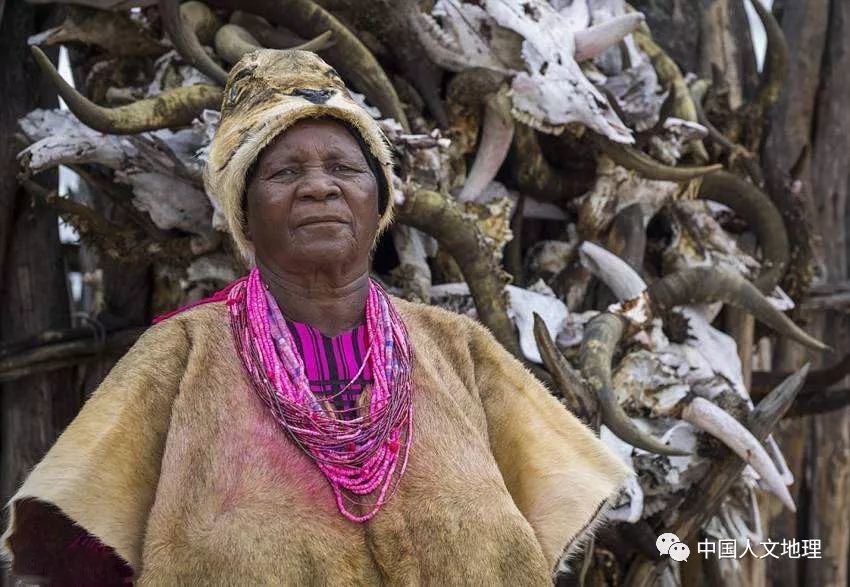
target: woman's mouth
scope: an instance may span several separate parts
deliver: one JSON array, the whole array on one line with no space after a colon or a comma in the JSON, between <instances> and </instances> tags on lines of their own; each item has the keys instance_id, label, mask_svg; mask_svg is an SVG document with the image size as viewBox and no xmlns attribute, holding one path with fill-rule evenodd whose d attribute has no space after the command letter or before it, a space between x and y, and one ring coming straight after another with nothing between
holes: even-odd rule
<instances>
[{"instance_id":1,"label":"woman's mouth","mask_svg":"<svg viewBox=\"0 0 850 587\"><path fill-rule=\"evenodd\" d=\"M348 221L338 216L317 216L305 218L297 222L296 227L299 228L307 226L342 224L348 224Z\"/></svg>"}]
</instances>

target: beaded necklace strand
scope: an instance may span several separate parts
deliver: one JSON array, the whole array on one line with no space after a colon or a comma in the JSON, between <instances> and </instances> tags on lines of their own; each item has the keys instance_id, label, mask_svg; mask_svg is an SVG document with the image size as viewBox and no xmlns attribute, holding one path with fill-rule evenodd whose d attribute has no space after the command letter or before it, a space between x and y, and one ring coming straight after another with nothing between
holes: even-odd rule
<instances>
[{"instance_id":1,"label":"beaded necklace strand","mask_svg":"<svg viewBox=\"0 0 850 587\"><path fill-rule=\"evenodd\" d=\"M411 392L412 352L406 327L383 289L371 279L366 306L366 330L369 341L368 357L373 376L368 412L350 419L341 417L344 410L326 410L310 388L303 362L288 330L284 328L277 346L271 335L269 313L280 311L264 284L257 268L253 268L247 278L234 283L227 292L227 302L235 345L254 389L279 424L305 453L312 458L331 484L339 510L349 521L362 522L370 520L394 493L406 468L412 436L413 410ZM381 486L372 510L361 516L350 513L343 500L365 506L343 492L359 495L370 494ZM387 495L403 444L404 458L391 493Z\"/></svg>"}]
</instances>

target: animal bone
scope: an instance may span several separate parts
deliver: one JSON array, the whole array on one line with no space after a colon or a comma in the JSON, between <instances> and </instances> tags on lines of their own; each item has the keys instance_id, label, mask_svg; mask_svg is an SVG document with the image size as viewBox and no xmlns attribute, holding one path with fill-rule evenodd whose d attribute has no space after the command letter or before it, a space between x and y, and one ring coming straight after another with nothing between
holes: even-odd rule
<instances>
[{"instance_id":1,"label":"animal bone","mask_svg":"<svg viewBox=\"0 0 850 587\"><path fill-rule=\"evenodd\" d=\"M607 285L619 300L626 300L637 298L647 287L645 282L636 271L616 256L603 248L589 241L584 241L580 247L580 255L582 264Z\"/></svg>"},{"instance_id":2,"label":"animal bone","mask_svg":"<svg viewBox=\"0 0 850 587\"><path fill-rule=\"evenodd\" d=\"M505 98L500 94L496 94L486 101L484 108L484 118L480 144L474 162L458 199L462 201L479 201L484 190L496 176L509 151L514 133L515 124L510 114Z\"/></svg>"},{"instance_id":3,"label":"animal bone","mask_svg":"<svg viewBox=\"0 0 850 587\"><path fill-rule=\"evenodd\" d=\"M608 156L617 164L634 171L648 179L678 182L686 182L722 169L722 164L715 164L704 166L671 166L658 162L635 148L607 141L601 138L596 138L592 140L599 150Z\"/></svg>"},{"instance_id":4,"label":"animal bone","mask_svg":"<svg viewBox=\"0 0 850 587\"><path fill-rule=\"evenodd\" d=\"M431 271L427 261L427 256L433 256L436 252L436 247L433 238L414 228L400 224L392 227L391 232L396 251L399 258L399 274L406 285L405 289L421 301L429 304L431 297Z\"/></svg>"},{"instance_id":5,"label":"animal bone","mask_svg":"<svg viewBox=\"0 0 850 587\"><path fill-rule=\"evenodd\" d=\"M221 27L222 23L215 13L203 2L196 0L189 0L180 4L180 14L183 20L194 33L198 41L202 45L211 45L213 41L216 31Z\"/></svg>"},{"instance_id":6,"label":"animal bone","mask_svg":"<svg viewBox=\"0 0 850 587\"><path fill-rule=\"evenodd\" d=\"M406 197L404 204L397 212L398 221L416 228L436 238L440 244L458 263L474 299L479 319L488 326L498 340L517 357L521 357L520 348L507 311L507 304L503 289L504 273L491 251L475 221L455 202L438 193L426 190L420 190Z\"/></svg>"},{"instance_id":7,"label":"animal bone","mask_svg":"<svg viewBox=\"0 0 850 587\"><path fill-rule=\"evenodd\" d=\"M283 27L274 27L263 17L240 10L234 10L231 14L229 23L237 25L245 29L265 47L276 49L283 49L304 43L306 39L296 34L287 28Z\"/></svg>"},{"instance_id":8,"label":"animal bone","mask_svg":"<svg viewBox=\"0 0 850 587\"><path fill-rule=\"evenodd\" d=\"M669 308L683 303L697 304L721 301L745 310L777 332L813 349L820 350L828 350L827 346L809 335L795 324L786 316L774 309L764 297L752 284L736 274L711 268L693 268L669 275L651 284L648 290L652 302L659 308Z\"/></svg>"},{"instance_id":9,"label":"animal bone","mask_svg":"<svg viewBox=\"0 0 850 587\"><path fill-rule=\"evenodd\" d=\"M513 319L519 334L520 347L524 357L531 361L539 364L543 363L534 334L535 316L539 316L546 326L550 337L556 336L566 323L568 311L565 305L549 290L548 295L531 290L509 285L506 286L509 302L509 316Z\"/></svg>"},{"instance_id":10,"label":"animal bone","mask_svg":"<svg viewBox=\"0 0 850 587\"><path fill-rule=\"evenodd\" d=\"M215 45L216 51L227 63L234 64L246 53L263 48L260 42L248 31L242 27L231 23L223 26L218 30L215 36ZM289 48L295 50L318 51L327 46L332 36L329 30L313 39Z\"/></svg>"},{"instance_id":11,"label":"animal bone","mask_svg":"<svg viewBox=\"0 0 850 587\"><path fill-rule=\"evenodd\" d=\"M786 335L817 348L823 345L802 331L785 316L775 310L753 286L741 278L733 274L712 269L692 269L673 274L653 283L646 291L651 302L656 308L668 308L686 301L690 304L703 303L717 299L735 304L748 310L761 320ZM581 351L582 372L598 393L604 421L615 434L636 446L662 454L669 454L670 448L660 443L637 428L621 408L614 393L611 375L611 361L614 351L625 333L625 318L616 314L606 313L597 317L586 326ZM599 275L600 279L610 278L612 266L616 267L617 259L597 254L597 258L603 260L609 269ZM626 282L633 289L639 288L639 282L633 279ZM632 271L624 262L618 261L623 272ZM595 251L590 247L591 255Z\"/></svg>"},{"instance_id":12,"label":"animal bone","mask_svg":"<svg viewBox=\"0 0 850 587\"><path fill-rule=\"evenodd\" d=\"M520 190L532 197L545 202L560 203L580 196L586 191L587 187L585 183L556 169L545 158L534 129L524 124L518 124L515 129L512 151L512 159L511 170Z\"/></svg>"},{"instance_id":13,"label":"animal bone","mask_svg":"<svg viewBox=\"0 0 850 587\"><path fill-rule=\"evenodd\" d=\"M576 31L574 39L575 47L575 60L579 62L596 58L605 50L615 45L632 32L645 20L642 13L633 12L628 14L615 17L607 21L583 30Z\"/></svg>"},{"instance_id":14,"label":"animal bone","mask_svg":"<svg viewBox=\"0 0 850 587\"><path fill-rule=\"evenodd\" d=\"M658 79L664 87L669 87L672 94L673 101L671 115L681 119L693 122L698 122L697 110L691 97L681 71L675 61L667 55L659 45L654 42L647 26L641 25L633 36L638 46L649 58L658 75ZM690 150L698 161L708 161L709 158L704 146L700 140L694 140L689 143Z\"/></svg>"},{"instance_id":15,"label":"animal bone","mask_svg":"<svg viewBox=\"0 0 850 587\"><path fill-rule=\"evenodd\" d=\"M618 73L606 77L604 84L604 90L610 102L617 105L621 111L620 118L636 131L641 132L652 128L659 120L663 106L669 94L659 84L657 74L648 59L642 53L638 53L638 59L632 62L632 66Z\"/></svg>"},{"instance_id":16,"label":"animal bone","mask_svg":"<svg viewBox=\"0 0 850 587\"><path fill-rule=\"evenodd\" d=\"M186 61L219 84L223 86L227 78L227 72L206 53L201 45L195 32L185 17L179 0L159 0L158 5L163 26L169 38L178 52Z\"/></svg>"},{"instance_id":17,"label":"animal bone","mask_svg":"<svg viewBox=\"0 0 850 587\"><path fill-rule=\"evenodd\" d=\"M497 72L511 78L511 92L512 114L520 121L546 133L560 134L568 123L578 122L616 142L631 143L633 139L630 131L618 117L607 100L584 75L575 59L575 37L569 21L542 0L486 0L480 3L465 2L461 0L439 0L430 16L414 12L411 24L435 62L452 71L481 67ZM605 27L601 27L581 37L584 46L602 50L601 41L620 41L609 32L627 34L625 24L637 25L641 19L630 16ZM433 17L433 13L442 16L445 24L442 28Z\"/></svg>"},{"instance_id":18,"label":"animal bone","mask_svg":"<svg viewBox=\"0 0 850 587\"><path fill-rule=\"evenodd\" d=\"M572 367L557 347L552 339L549 326L535 311L533 331L542 361L547 370L553 377L570 410L586 423L590 424L594 422L598 409L596 400L579 374Z\"/></svg>"},{"instance_id":19,"label":"animal bone","mask_svg":"<svg viewBox=\"0 0 850 587\"><path fill-rule=\"evenodd\" d=\"M258 40L249 32L240 26L233 24L226 24L219 28L215 35L214 42L216 53L226 62L232 65L239 61L245 53L262 48Z\"/></svg>"},{"instance_id":20,"label":"animal bone","mask_svg":"<svg viewBox=\"0 0 850 587\"><path fill-rule=\"evenodd\" d=\"M754 119L760 118L765 110L777 102L788 75L789 67L789 49L781 26L773 15L770 9L766 8L760 0L753 0L752 5L764 27L767 44L764 69L767 73L761 80L754 103Z\"/></svg>"},{"instance_id":21,"label":"animal bone","mask_svg":"<svg viewBox=\"0 0 850 587\"><path fill-rule=\"evenodd\" d=\"M727 205L745 220L756 234L763 253L762 269L754 284L762 293L768 293L778 284L785 272L790 256L788 237L783 219L775 205L767 195L751 184L726 171L718 171L704 177L699 192L700 198L712 200Z\"/></svg>"},{"instance_id":22,"label":"animal bone","mask_svg":"<svg viewBox=\"0 0 850 587\"><path fill-rule=\"evenodd\" d=\"M483 68L506 75L515 69L522 67L522 61L517 55L522 41L515 33L493 26L494 22L484 7L459 0L449 0L436 3L431 14L420 12L417 8L409 12L411 26L433 61L442 67L451 71L458 72L472 68ZM434 16L440 16L444 24L438 23ZM484 31L490 31L485 36Z\"/></svg>"},{"instance_id":23,"label":"animal bone","mask_svg":"<svg viewBox=\"0 0 850 587\"><path fill-rule=\"evenodd\" d=\"M696 266L712 266L737 273L747 278L757 273L759 265L755 259L742 250L735 238L724 230L711 213L706 201L698 199L681 199L670 204L663 214L669 223L672 235L668 246L664 248L662 255L662 266L665 273L671 272Z\"/></svg>"},{"instance_id":24,"label":"animal bone","mask_svg":"<svg viewBox=\"0 0 850 587\"><path fill-rule=\"evenodd\" d=\"M130 14L125 12L88 11L84 13L70 13L60 25L32 36L28 40L28 45L44 45L48 46L79 43L96 46L113 57L135 57L158 56L166 51L166 47L151 35L148 27L130 17Z\"/></svg>"},{"instance_id":25,"label":"animal bone","mask_svg":"<svg viewBox=\"0 0 850 587\"><path fill-rule=\"evenodd\" d=\"M86 127L65 111L38 111L28 114L21 122L21 128L32 144L19 154L24 169L33 174L61 164L98 163L116 170L115 180L133 186L133 205L138 209L149 212L152 220L160 229L178 228L198 235L207 236L214 232L210 224L212 209L195 173L183 165L184 160L196 164L193 146L186 147L183 143L196 144L203 129L190 129L173 132L165 130L131 137L103 136Z\"/></svg>"},{"instance_id":26,"label":"animal bone","mask_svg":"<svg viewBox=\"0 0 850 587\"><path fill-rule=\"evenodd\" d=\"M84 124L97 131L109 134L134 134L150 130L189 125L205 109L216 109L220 106L222 94L220 88L206 85L196 85L168 90L155 97L124 106L113 108L107 108L96 105L79 93L61 77L45 54L38 47L32 46L31 50L42 71L47 75L69 108Z\"/></svg>"},{"instance_id":27,"label":"animal bone","mask_svg":"<svg viewBox=\"0 0 850 587\"><path fill-rule=\"evenodd\" d=\"M761 443L755 439L749 431L733 417L711 402L696 396L682 411L681 418L720 440L757 471L772 493L792 512L797 511L793 500L779 472Z\"/></svg>"},{"instance_id":28,"label":"animal bone","mask_svg":"<svg viewBox=\"0 0 850 587\"><path fill-rule=\"evenodd\" d=\"M614 352L626 329L625 320L617 314L605 313L596 317L586 325L580 353L581 372L597 394L603 422L617 436L632 445L654 453L675 456L686 456L689 452L666 445L638 428L625 412L617 400L611 376L611 363Z\"/></svg>"},{"instance_id":29,"label":"animal bone","mask_svg":"<svg viewBox=\"0 0 850 587\"><path fill-rule=\"evenodd\" d=\"M708 135L708 129L700 123L688 121L668 116L655 128L650 131L649 144L650 153L654 158L667 164L674 165L687 153L686 146Z\"/></svg>"}]
</instances>

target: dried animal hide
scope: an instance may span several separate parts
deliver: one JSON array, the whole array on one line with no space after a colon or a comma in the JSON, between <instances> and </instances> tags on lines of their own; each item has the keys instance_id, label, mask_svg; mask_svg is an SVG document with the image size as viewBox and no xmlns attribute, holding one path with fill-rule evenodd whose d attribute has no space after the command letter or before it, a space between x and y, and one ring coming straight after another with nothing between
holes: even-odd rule
<instances>
[{"instance_id":1,"label":"dried animal hide","mask_svg":"<svg viewBox=\"0 0 850 587\"><path fill-rule=\"evenodd\" d=\"M227 307L219 302L190 310L150 329L117 365L11 500L11 522L2 540L7 555L14 554L12 572L26 573L30 554L50 544L20 517L22 499L56 504L70 518L111 547L133 568L137 585L174 584L200 577L254 584L298 584L318 581L337 584L481 583L547 585L558 562L598 519L597 515L627 477L629 470L477 322L441 309L393 299L410 332L414 353L414 443L400 488L368 524L354 524L340 515L329 485L314 463L292 442L250 388L229 335Z\"/></svg>"}]
</instances>

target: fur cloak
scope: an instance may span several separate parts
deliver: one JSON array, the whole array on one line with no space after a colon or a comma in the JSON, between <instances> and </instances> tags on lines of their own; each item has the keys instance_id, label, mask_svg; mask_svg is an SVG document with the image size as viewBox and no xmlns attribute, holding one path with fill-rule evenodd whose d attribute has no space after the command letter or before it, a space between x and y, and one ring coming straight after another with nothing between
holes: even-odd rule
<instances>
[{"instance_id":1,"label":"fur cloak","mask_svg":"<svg viewBox=\"0 0 850 587\"><path fill-rule=\"evenodd\" d=\"M397 492L372 520L358 525L339 514L330 485L317 467L276 424L251 387L233 346L225 303L218 302L196 307L150 328L112 370L8 504L12 518L2 540L4 553L14 564L17 554L42 549L52 528L38 528L38 545L20 530L28 524L21 504L36 499L56 506L73 521L114 549L133 569L137 585L548 585L559 558L581 540L629 473L628 468L554 398L482 325L467 317L433 307L392 298L410 333L414 353L413 378L414 430L408 465Z\"/></svg>"}]
</instances>

